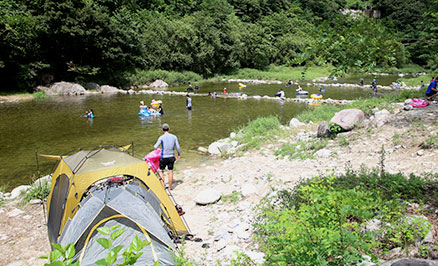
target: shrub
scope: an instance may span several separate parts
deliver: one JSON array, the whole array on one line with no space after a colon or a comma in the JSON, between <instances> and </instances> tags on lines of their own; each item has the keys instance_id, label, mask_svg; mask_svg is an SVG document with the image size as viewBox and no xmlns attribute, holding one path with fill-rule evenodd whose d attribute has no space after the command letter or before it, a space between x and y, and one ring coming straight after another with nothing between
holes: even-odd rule
<instances>
[{"instance_id":1,"label":"shrub","mask_svg":"<svg viewBox=\"0 0 438 266\"><path fill-rule=\"evenodd\" d=\"M47 198L50 193L51 185L49 184L51 183L46 180L44 181L42 181L41 184L34 184L32 187L26 194L22 200L22 202L26 203L30 201L30 200L37 199L43 200Z\"/></svg>"},{"instance_id":2,"label":"shrub","mask_svg":"<svg viewBox=\"0 0 438 266\"><path fill-rule=\"evenodd\" d=\"M153 70L149 71L139 70L134 74L129 77L131 84L138 86L148 84L158 79L163 80L170 85L185 84L189 82L193 82L202 80L201 76L193 72L187 71L183 72L179 72L160 70Z\"/></svg>"},{"instance_id":3,"label":"shrub","mask_svg":"<svg viewBox=\"0 0 438 266\"><path fill-rule=\"evenodd\" d=\"M36 100L43 100L51 97L49 96L48 95L43 92L45 91L37 91L39 92L34 92L32 95L35 101Z\"/></svg>"},{"instance_id":4,"label":"shrub","mask_svg":"<svg viewBox=\"0 0 438 266\"><path fill-rule=\"evenodd\" d=\"M299 205L286 209L281 204L276 208L269 207L261 213L256 224L257 239L261 249L265 252L267 265L351 265L361 261L363 252L375 258L372 248L376 245L369 234L361 234L359 228L360 222L371 219L378 202L370 193L352 189L339 191L332 188L328 190L325 185L315 182L297 188L302 197ZM334 177L330 177L326 182L331 183Z\"/></svg>"}]
</instances>

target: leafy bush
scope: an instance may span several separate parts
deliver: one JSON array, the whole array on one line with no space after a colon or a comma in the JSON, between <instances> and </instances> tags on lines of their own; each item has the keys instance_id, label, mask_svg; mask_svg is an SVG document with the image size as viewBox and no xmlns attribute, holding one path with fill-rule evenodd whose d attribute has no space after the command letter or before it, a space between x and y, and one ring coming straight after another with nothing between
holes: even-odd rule
<instances>
[{"instance_id":1,"label":"leafy bush","mask_svg":"<svg viewBox=\"0 0 438 266\"><path fill-rule=\"evenodd\" d=\"M30 200L37 199L43 200L47 198L50 193L51 185L47 180L45 180L40 183L42 184L34 184L32 187L26 194L22 200L22 202L26 203L30 201Z\"/></svg>"},{"instance_id":2,"label":"leafy bush","mask_svg":"<svg viewBox=\"0 0 438 266\"><path fill-rule=\"evenodd\" d=\"M273 136L281 132L279 128L280 124L278 117L272 116L264 117L258 118L250 122L245 126L240 128L234 139L240 143L247 144L244 149L257 148L260 146L261 141L272 139Z\"/></svg>"},{"instance_id":3,"label":"leafy bush","mask_svg":"<svg viewBox=\"0 0 438 266\"><path fill-rule=\"evenodd\" d=\"M150 71L138 71L129 78L132 85L140 86L141 85L149 84L154 81L159 79L164 81L170 85L185 84L189 82L193 82L202 80L201 76L193 72L187 71L183 72L179 72L160 70L152 70Z\"/></svg>"},{"instance_id":4,"label":"leafy bush","mask_svg":"<svg viewBox=\"0 0 438 266\"><path fill-rule=\"evenodd\" d=\"M51 97L49 96L42 91L37 91L39 92L35 92L31 95L33 96L34 100L43 100Z\"/></svg>"},{"instance_id":5,"label":"leafy bush","mask_svg":"<svg viewBox=\"0 0 438 266\"><path fill-rule=\"evenodd\" d=\"M361 222L371 219L374 211L379 203L370 193L353 189L339 191L321 184L317 181L311 184L298 187L297 189L302 196L300 204L296 207L285 209L282 203L276 207L268 207L263 209L256 224L257 239L261 249L265 252L267 264L276 265L350 265L360 262L364 253L376 258L372 250L375 244L370 234L360 234L359 226ZM329 177L326 182L331 183L334 177Z\"/></svg>"},{"instance_id":6,"label":"leafy bush","mask_svg":"<svg viewBox=\"0 0 438 266\"><path fill-rule=\"evenodd\" d=\"M401 174L391 174L376 169L368 170L364 168L358 171L353 171L347 168L346 174L340 176L316 177L312 179L301 180L295 189L278 191L275 195L262 200L255 225L257 242L266 255L267 264L278 265L354 265L362 261L362 255L370 255L374 261L387 250L397 247L401 247L406 251L419 238L424 237L431 227L430 223L421 218L413 216L407 216L407 207L400 201L435 203L438 184L436 176L429 178L412 175L408 177ZM382 220L382 228L374 232L366 232L361 230L366 222L375 218Z\"/></svg>"}]
</instances>

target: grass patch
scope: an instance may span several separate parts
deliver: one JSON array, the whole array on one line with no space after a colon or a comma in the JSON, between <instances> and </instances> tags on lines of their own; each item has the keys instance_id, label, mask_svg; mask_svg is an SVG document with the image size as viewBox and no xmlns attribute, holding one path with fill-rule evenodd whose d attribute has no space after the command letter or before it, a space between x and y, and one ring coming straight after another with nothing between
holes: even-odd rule
<instances>
[{"instance_id":1,"label":"grass patch","mask_svg":"<svg viewBox=\"0 0 438 266\"><path fill-rule=\"evenodd\" d=\"M234 79L246 79L269 80L278 80L282 81L295 80L302 80L303 69L305 72L305 76L304 80L307 81L322 77L328 77L333 69L333 67L329 65L325 66L296 67L279 66L275 65L271 65L264 70L262 70L245 68L236 70L236 71L227 75L221 76L217 78Z\"/></svg>"},{"instance_id":2,"label":"grass patch","mask_svg":"<svg viewBox=\"0 0 438 266\"><path fill-rule=\"evenodd\" d=\"M333 105L324 104L316 107L313 109L309 109L305 111L302 112L296 116L297 119L304 122L308 122L313 121L313 122L326 121L330 120L336 112L338 112L343 109L343 106L339 106Z\"/></svg>"},{"instance_id":3,"label":"grass patch","mask_svg":"<svg viewBox=\"0 0 438 266\"><path fill-rule=\"evenodd\" d=\"M137 70L136 73L130 76L129 79L132 85L136 86L147 85L156 80L163 80L171 86L183 84L187 84L189 82L197 82L203 80L203 79L200 75L193 72L188 71L180 72L160 70L153 70L149 71L143 70Z\"/></svg>"},{"instance_id":4,"label":"grass patch","mask_svg":"<svg viewBox=\"0 0 438 266\"><path fill-rule=\"evenodd\" d=\"M239 201L242 197L242 194L239 192L233 191L232 193L225 195L222 196L221 199L224 203L235 203Z\"/></svg>"},{"instance_id":5,"label":"grass patch","mask_svg":"<svg viewBox=\"0 0 438 266\"><path fill-rule=\"evenodd\" d=\"M274 116L270 116L268 117L261 117L249 122L247 125L239 129L238 132L233 140L237 141L241 144L246 144L243 149L246 150L253 148L259 148L262 141L273 139L274 136L282 133L282 129L279 129L280 123L278 117Z\"/></svg>"},{"instance_id":6,"label":"grass patch","mask_svg":"<svg viewBox=\"0 0 438 266\"><path fill-rule=\"evenodd\" d=\"M438 136L431 136L423 141L420 145L421 148L425 149L438 148Z\"/></svg>"},{"instance_id":7,"label":"grass patch","mask_svg":"<svg viewBox=\"0 0 438 266\"><path fill-rule=\"evenodd\" d=\"M294 144L283 144L280 148L275 151L274 155L281 157L289 157L289 159L298 159L302 160L309 159L313 159L315 152L326 147L328 143L328 139L323 139L314 141L304 142L300 141Z\"/></svg>"}]
</instances>

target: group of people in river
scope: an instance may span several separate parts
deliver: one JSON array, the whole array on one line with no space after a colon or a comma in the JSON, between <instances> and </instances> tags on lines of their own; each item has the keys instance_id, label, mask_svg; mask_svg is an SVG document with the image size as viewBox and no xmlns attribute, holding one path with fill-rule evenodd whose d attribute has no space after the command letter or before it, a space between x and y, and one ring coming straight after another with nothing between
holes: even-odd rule
<instances>
[{"instance_id":1,"label":"group of people in river","mask_svg":"<svg viewBox=\"0 0 438 266\"><path fill-rule=\"evenodd\" d=\"M164 113L164 112L161 101L156 101L154 98L151 102L151 103L150 107L144 104L144 101L140 101L139 112L139 114L148 115L163 115Z\"/></svg>"}]
</instances>

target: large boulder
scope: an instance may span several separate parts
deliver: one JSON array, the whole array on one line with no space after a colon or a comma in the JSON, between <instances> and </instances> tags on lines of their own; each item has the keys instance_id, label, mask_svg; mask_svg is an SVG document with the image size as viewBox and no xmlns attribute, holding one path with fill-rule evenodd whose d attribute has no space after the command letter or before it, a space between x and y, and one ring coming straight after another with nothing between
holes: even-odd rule
<instances>
[{"instance_id":1,"label":"large boulder","mask_svg":"<svg viewBox=\"0 0 438 266\"><path fill-rule=\"evenodd\" d=\"M208 150L209 153L213 155L222 155L220 154L225 153L233 146L229 143L224 141L217 141L209 145Z\"/></svg>"},{"instance_id":2,"label":"large boulder","mask_svg":"<svg viewBox=\"0 0 438 266\"><path fill-rule=\"evenodd\" d=\"M45 89L45 94L50 95L48 96L61 95L82 95L86 94L86 91L84 87L79 84L67 82L56 82L58 83L54 83L50 88Z\"/></svg>"},{"instance_id":3,"label":"large boulder","mask_svg":"<svg viewBox=\"0 0 438 266\"><path fill-rule=\"evenodd\" d=\"M365 119L365 115L363 111L358 109L345 109L335 114L330 121L330 123L334 123L340 126L343 130L348 131L354 128L354 127Z\"/></svg>"},{"instance_id":4,"label":"large boulder","mask_svg":"<svg viewBox=\"0 0 438 266\"><path fill-rule=\"evenodd\" d=\"M29 185L22 185L15 188L11 191L11 195L10 195L9 199L14 199L18 198L21 194L26 192L32 187Z\"/></svg>"},{"instance_id":5,"label":"large boulder","mask_svg":"<svg viewBox=\"0 0 438 266\"><path fill-rule=\"evenodd\" d=\"M305 125L305 124L301 122L296 118L292 118L289 123L289 127L293 127L295 128Z\"/></svg>"},{"instance_id":6,"label":"large boulder","mask_svg":"<svg viewBox=\"0 0 438 266\"><path fill-rule=\"evenodd\" d=\"M390 115L391 115L389 111L385 109L384 109L380 111L379 111L374 114L374 122L378 128L382 126L390 120Z\"/></svg>"},{"instance_id":7,"label":"large boulder","mask_svg":"<svg viewBox=\"0 0 438 266\"><path fill-rule=\"evenodd\" d=\"M153 82L148 86L152 87L159 88L167 88L168 86L168 84L162 80L157 80Z\"/></svg>"},{"instance_id":8,"label":"large boulder","mask_svg":"<svg viewBox=\"0 0 438 266\"><path fill-rule=\"evenodd\" d=\"M100 87L101 91L105 94L110 94L121 93L125 93L126 95L127 91L119 89L116 87L111 86L107 85L104 85Z\"/></svg>"}]
</instances>

